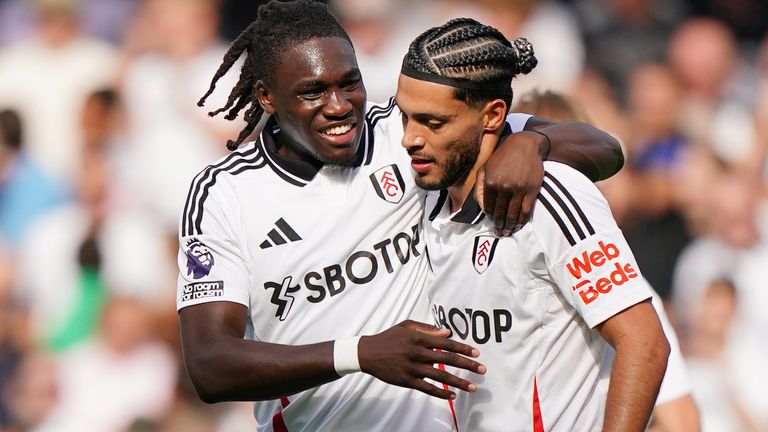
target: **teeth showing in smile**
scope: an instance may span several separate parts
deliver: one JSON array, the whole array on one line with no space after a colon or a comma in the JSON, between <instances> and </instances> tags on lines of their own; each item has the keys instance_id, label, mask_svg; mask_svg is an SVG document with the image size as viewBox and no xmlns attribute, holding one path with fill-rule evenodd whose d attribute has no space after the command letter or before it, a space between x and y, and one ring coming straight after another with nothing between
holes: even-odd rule
<instances>
[{"instance_id":1,"label":"teeth showing in smile","mask_svg":"<svg viewBox=\"0 0 768 432\"><path fill-rule=\"evenodd\" d=\"M332 135L341 135L345 133L346 133L352 129L352 124L348 124L346 125L337 126L326 129L322 131L323 134Z\"/></svg>"}]
</instances>

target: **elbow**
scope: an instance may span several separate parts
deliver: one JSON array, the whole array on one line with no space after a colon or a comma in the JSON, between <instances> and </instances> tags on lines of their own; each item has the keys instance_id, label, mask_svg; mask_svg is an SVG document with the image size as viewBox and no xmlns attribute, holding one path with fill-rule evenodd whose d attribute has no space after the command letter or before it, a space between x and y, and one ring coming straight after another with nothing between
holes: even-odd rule
<instances>
[{"instance_id":1,"label":"elbow","mask_svg":"<svg viewBox=\"0 0 768 432\"><path fill-rule=\"evenodd\" d=\"M185 362L187 373L194 388L199 398L206 404L213 404L229 400L221 379L217 378L218 372L214 362L211 361L203 356L196 356L191 358L185 358Z\"/></svg>"},{"instance_id":2,"label":"elbow","mask_svg":"<svg viewBox=\"0 0 768 432\"><path fill-rule=\"evenodd\" d=\"M618 138L611 136L612 140L611 144L612 148L616 155L616 163L613 172L609 175L613 175L619 172L623 167L625 163L626 151L624 146Z\"/></svg>"},{"instance_id":3,"label":"elbow","mask_svg":"<svg viewBox=\"0 0 768 432\"><path fill-rule=\"evenodd\" d=\"M228 400L220 393L215 391L215 389L210 389L206 387L196 384L193 381L193 385L201 401L207 404L214 404L226 401Z\"/></svg>"},{"instance_id":4,"label":"elbow","mask_svg":"<svg viewBox=\"0 0 768 432\"><path fill-rule=\"evenodd\" d=\"M649 355L651 360L656 364L657 364L660 371L660 377L663 377L666 371L668 360L671 350L669 342L663 331L660 328L658 333L651 343L651 349Z\"/></svg>"},{"instance_id":5,"label":"elbow","mask_svg":"<svg viewBox=\"0 0 768 432\"><path fill-rule=\"evenodd\" d=\"M619 172L623 167L625 163L626 152L624 146L618 138L610 134L606 133L604 142L608 152L611 154L611 163L607 163L603 165L604 169L603 172L599 172L598 177L593 181L599 181L607 179Z\"/></svg>"}]
</instances>

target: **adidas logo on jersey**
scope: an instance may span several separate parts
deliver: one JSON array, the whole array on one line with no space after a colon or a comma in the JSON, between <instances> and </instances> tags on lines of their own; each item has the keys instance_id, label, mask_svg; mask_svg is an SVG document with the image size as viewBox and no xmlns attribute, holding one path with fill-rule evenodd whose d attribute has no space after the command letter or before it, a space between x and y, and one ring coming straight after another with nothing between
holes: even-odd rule
<instances>
[{"instance_id":1,"label":"adidas logo on jersey","mask_svg":"<svg viewBox=\"0 0 768 432\"><path fill-rule=\"evenodd\" d=\"M398 204L404 196L405 190L405 184L398 168L395 164L383 167L372 174L369 177L378 196L386 201L394 204Z\"/></svg>"},{"instance_id":2,"label":"adidas logo on jersey","mask_svg":"<svg viewBox=\"0 0 768 432\"><path fill-rule=\"evenodd\" d=\"M290 225L282 218L279 218L275 223L276 227L269 231L267 235L268 239L265 239L260 245L260 249L266 249L275 246L285 244L289 242L294 242L302 240L302 239Z\"/></svg>"}]
</instances>

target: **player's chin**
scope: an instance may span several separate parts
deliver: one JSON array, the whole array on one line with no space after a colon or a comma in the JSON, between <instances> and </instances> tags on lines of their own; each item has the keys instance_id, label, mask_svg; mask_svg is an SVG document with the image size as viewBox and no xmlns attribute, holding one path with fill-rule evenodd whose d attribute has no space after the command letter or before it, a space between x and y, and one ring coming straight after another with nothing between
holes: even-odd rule
<instances>
[{"instance_id":1,"label":"player's chin","mask_svg":"<svg viewBox=\"0 0 768 432\"><path fill-rule=\"evenodd\" d=\"M319 154L320 160L324 163L333 165L348 166L353 165L356 159L357 153L357 146L349 146L351 147L327 149Z\"/></svg>"},{"instance_id":2,"label":"player's chin","mask_svg":"<svg viewBox=\"0 0 768 432\"><path fill-rule=\"evenodd\" d=\"M420 175L416 174L414 178L416 185L420 188L424 190L440 190L445 188L442 183L439 179L435 179L428 175Z\"/></svg>"}]
</instances>

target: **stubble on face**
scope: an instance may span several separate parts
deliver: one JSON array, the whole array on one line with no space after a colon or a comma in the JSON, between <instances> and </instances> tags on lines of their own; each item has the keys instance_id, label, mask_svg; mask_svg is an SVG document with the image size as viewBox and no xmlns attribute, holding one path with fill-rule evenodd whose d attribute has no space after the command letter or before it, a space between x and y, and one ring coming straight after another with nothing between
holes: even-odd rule
<instances>
[{"instance_id":1,"label":"stubble on face","mask_svg":"<svg viewBox=\"0 0 768 432\"><path fill-rule=\"evenodd\" d=\"M466 179L474 166L478 158L480 149L479 140L476 136L466 136L448 146L450 150L444 161L438 162L442 169L442 174L438 180L430 182L419 176L415 178L416 185L426 190L441 190L460 183Z\"/></svg>"}]
</instances>

